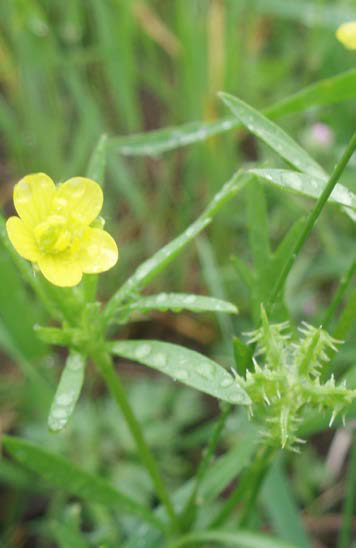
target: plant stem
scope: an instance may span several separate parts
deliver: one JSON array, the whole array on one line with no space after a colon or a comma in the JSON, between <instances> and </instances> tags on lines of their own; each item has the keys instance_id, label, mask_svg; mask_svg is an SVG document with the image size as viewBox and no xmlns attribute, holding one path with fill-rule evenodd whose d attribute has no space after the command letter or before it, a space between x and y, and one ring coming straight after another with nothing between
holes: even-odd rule
<instances>
[{"instance_id":1,"label":"plant stem","mask_svg":"<svg viewBox=\"0 0 356 548\"><path fill-rule=\"evenodd\" d=\"M354 259L350 267L341 279L340 284L332 301L326 313L322 322L323 329L328 329L328 328L336 310L340 303L356 271L356 259Z\"/></svg>"},{"instance_id":2,"label":"plant stem","mask_svg":"<svg viewBox=\"0 0 356 548\"><path fill-rule=\"evenodd\" d=\"M270 459L274 451L271 447L263 447L257 455L255 461L245 473L240 481L224 504L219 513L210 525L210 528L217 528L223 524L241 500L244 504L239 521L240 528L245 526L250 516L253 506L263 482L263 480L269 468ZM243 500L245 496L245 502Z\"/></svg>"},{"instance_id":3,"label":"plant stem","mask_svg":"<svg viewBox=\"0 0 356 548\"><path fill-rule=\"evenodd\" d=\"M352 525L354 510L356 499L355 493L356 491L356 432L354 432L353 439L353 444L351 458L348 469L346 481L346 495L343 510L343 519L338 544L338 548L348 548L351 544Z\"/></svg>"},{"instance_id":4,"label":"plant stem","mask_svg":"<svg viewBox=\"0 0 356 548\"><path fill-rule=\"evenodd\" d=\"M169 516L174 530L178 530L178 520L167 490L159 471L155 460L148 446L139 423L134 414L127 398L125 390L118 375L114 369L111 357L108 353L102 352L97 352L92 356L98 366L101 373L109 389L122 412L132 435L135 441L142 460L151 478L157 494L165 508Z\"/></svg>"},{"instance_id":5,"label":"plant stem","mask_svg":"<svg viewBox=\"0 0 356 548\"><path fill-rule=\"evenodd\" d=\"M203 457L199 464L195 479L194 487L191 495L181 515L181 522L185 525L189 523L190 526L194 521L195 517L196 502L200 486L209 466L212 457L216 449L227 419L233 407L232 405L226 404L214 426L212 434L209 440L207 448L205 449Z\"/></svg>"},{"instance_id":6,"label":"plant stem","mask_svg":"<svg viewBox=\"0 0 356 548\"><path fill-rule=\"evenodd\" d=\"M296 243L294 248L294 252L284 266L276 282L271 294L268 305L269 309L273 305L280 292L293 265L299 253L308 237L322 210L326 203L352 155L356 147L356 134L354 134L347 147L343 155L336 166L330 178L316 204L309 216L303 231Z\"/></svg>"}]
</instances>

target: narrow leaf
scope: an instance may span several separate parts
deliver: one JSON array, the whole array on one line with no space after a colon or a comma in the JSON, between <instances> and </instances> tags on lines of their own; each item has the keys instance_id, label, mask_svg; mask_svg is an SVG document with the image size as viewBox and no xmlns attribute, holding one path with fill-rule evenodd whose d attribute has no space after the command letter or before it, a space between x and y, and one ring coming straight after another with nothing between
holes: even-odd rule
<instances>
[{"instance_id":1,"label":"narrow leaf","mask_svg":"<svg viewBox=\"0 0 356 548\"><path fill-rule=\"evenodd\" d=\"M110 345L111 352L118 355L138 362L153 368L191 387L225 401L236 404L249 404L248 396L235 380L223 367L199 353L174 344L148 340L144 341L123 341L115 342Z\"/></svg>"},{"instance_id":2,"label":"narrow leaf","mask_svg":"<svg viewBox=\"0 0 356 548\"><path fill-rule=\"evenodd\" d=\"M237 371L240 376L246 376L246 370L251 368L252 362L252 358L254 350L252 346L247 344L235 335L233 338L233 349L235 362Z\"/></svg>"},{"instance_id":3,"label":"narrow leaf","mask_svg":"<svg viewBox=\"0 0 356 548\"><path fill-rule=\"evenodd\" d=\"M72 463L60 455L50 452L24 439L4 435L2 439L3 446L15 459L27 468L38 474L52 486L62 489L72 495L80 497L92 503L98 503L107 506L119 507L126 512L138 515L144 520L162 528L162 523L153 515L151 511L111 486L108 482L97 476L87 472Z\"/></svg>"},{"instance_id":4,"label":"narrow leaf","mask_svg":"<svg viewBox=\"0 0 356 548\"><path fill-rule=\"evenodd\" d=\"M213 122L191 122L178 126L156 130L149 132L120 137L115 137L108 139L108 151L130 156L138 156L157 155L184 146L205 140L213 136L236 128L240 125L234 116L219 119ZM268 118L276 119L291 113L302 112L313 106L332 104L356 97L356 70L354 69L330 78L321 80L272 105L263 111Z\"/></svg>"},{"instance_id":5,"label":"narrow leaf","mask_svg":"<svg viewBox=\"0 0 356 548\"><path fill-rule=\"evenodd\" d=\"M288 170L278 169L252 169L247 171L256 175L266 181L283 189L305 195L314 198L319 198L327 183L325 179ZM339 183L337 183L328 201L330 201L356 209L356 195L348 189Z\"/></svg>"},{"instance_id":6,"label":"narrow leaf","mask_svg":"<svg viewBox=\"0 0 356 548\"><path fill-rule=\"evenodd\" d=\"M90 159L89 164L87 171L87 176L102 186L104 181L105 173L107 158L107 134L102 134L96 146Z\"/></svg>"},{"instance_id":7,"label":"narrow leaf","mask_svg":"<svg viewBox=\"0 0 356 548\"><path fill-rule=\"evenodd\" d=\"M166 128L145 133L137 134L130 136L112 138L109 142L110 150L118 152L124 155L136 155L134 156L147 155L154 156L164 152L204 140L219 133L229 130L239 124L234 118L226 118L213 122L192 122L179 126Z\"/></svg>"},{"instance_id":8,"label":"narrow leaf","mask_svg":"<svg viewBox=\"0 0 356 548\"><path fill-rule=\"evenodd\" d=\"M275 533L284 540L295 544L301 548L309 548L312 544L309 539L298 511L298 507L284 473L279 459L272 466L264 482L262 490L262 501L272 522Z\"/></svg>"},{"instance_id":9,"label":"narrow leaf","mask_svg":"<svg viewBox=\"0 0 356 548\"><path fill-rule=\"evenodd\" d=\"M183 309L195 312L206 312L204 311L231 313L235 314L239 312L236 306L224 300L211 297L191 294L169 293L161 293L161 294L143 297L122 308L126 311L171 310L176 312Z\"/></svg>"},{"instance_id":10,"label":"narrow leaf","mask_svg":"<svg viewBox=\"0 0 356 548\"><path fill-rule=\"evenodd\" d=\"M224 102L241 122L245 126L292 165L301 171L310 175L325 179L326 175L322 168L310 157L308 153L301 148L286 132L255 109L238 98L226 93L220 93L219 95Z\"/></svg>"},{"instance_id":11,"label":"narrow leaf","mask_svg":"<svg viewBox=\"0 0 356 548\"><path fill-rule=\"evenodd\" d=\"M223 530L216 530L214 531L199 531L188 534L169 544L168 548L179 548L183 546L190 546L197 543L200 544L211 543L211 542L230 547L247 548L296 548L296 546L291 545L270 536L246 532L239 532Z\"/></svg>"},{"instance_id":12,"label":"narrow leaf","mask_svg":"<svg viewBox=\"0 0 356 548\"><path fill-rule=\"evenodd\" d=\"M69 421L79 397L83 383L86 361L84 356L78 352L72 351L69 355L65 366L62 373L50 411L48 419L48 426L50 430L57 432L63 429Z\"/></svg>"}]
</instances>

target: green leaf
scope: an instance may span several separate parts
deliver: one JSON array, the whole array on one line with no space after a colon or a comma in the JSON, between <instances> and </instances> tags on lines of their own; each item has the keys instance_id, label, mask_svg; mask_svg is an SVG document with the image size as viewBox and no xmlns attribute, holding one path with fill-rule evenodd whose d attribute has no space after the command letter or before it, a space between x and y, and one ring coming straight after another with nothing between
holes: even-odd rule
<instances>
[{"instance_id":1,"label":"green leaf","mask_svg":"<svg viewBox=\"0 0 356 548\"><path fill-rule=\"evenodd\" d=\"M303 230L306 221L306 217L301 217L296 221L288 231L274 253L273 254L268 271L268 277L272 280L271 289L280 272L284 266L288 261L291 255L294 251L294 245L300 236Z\"/></svg>"},{"instance_id":2,"label":"green leaf","mask_svg":"<svg viewBox=\"0 0 356 548\"><path fill-rule=\"evenodd\" d=\"M241 122L245 126L292 165L301 171L310 175L324 179L327 177L323 169L310 157L308 153L301 148L286 132L248 104L237 98L229 94L223 93L219 93L219 95L226 105L231 109L233 113Z\"/></svg>"},{"instance_id":3,"label":"green leaf","mask_svg":"<svg viewBox=\"0 0 356 548\"><path fill-rule=\"evenodd\" d=\"M102 504L106 506L119 507L125 512L137 515L146 521L162 529L164 525L146 508L134 500L111 486L108 482L97 476L83 470L60 455L50 452L24 439L5 435L2 439L3 446L15 459L27 468L37 473L53 487L59 488L72 495L77 496L92 503Z\"/></svg>"},{"instance_id":4,"label":"green leaf","mask_svg":"<svg viewBox=\"0 0 356 548\"><path fill-rule=\"evenodd\" d=\"M298 548L294 545L288 544L270 536L246 532L239 532L223 530L216 530L212 531L197 531L186 535L168 545L168 548L178 548L196 543L202 543L212 542L224 545L230 548L234 547L241 548Z\"/></svg>"},{"instance_id":5,"label":"green leaf","mask_svg":"<svg viewBox=\"0 0 356 548\"><path fill-rule=\"evenodd\" d=\"M284 540L292 543L301 548L309 548L312 544L307 534L301 518L299 514L298 507L284 473L279 459L272 466L264 482L261 494L263 503L272 522L274 530L278 536Z\"/></svg>"},{"instance_id":6,"label":"green leaf","mask_svg":"<svg viewBox=\"0 0 356 548\"><path fill-rule=\"evenodd\" d=\"M89 164L87 171L87 177L95 181L103 187L107 158L107 134L102 134L96 146L90 159Z\"/></svg>"},{"instance_id":7,"label":"green leaf","mask_svg":"<svg viewBox=\"0 0 356 548\"><path fill-rule=\"evenodd\" d=\"M314 1L313 2L300 0L296 3L292 2L285 2L285 0L252 0L252 6L257 8L258 11L266 14L288 19L293 21L297 21L313 28L319 26L326 27L334 30L342 23L349 20L351 21L356 19L356 10L349 8L345 5L329 4L321 5Z\"/></svg>"},{"instance_id":8,"label":"green leaf","mask_svg":"<svg viewBox=\"0 0 356 548\"><path fill-rule=\"evenodd\" d=\"M249 370L252 365L252 359L254 348L250 345L248 345L235 335L233 338L233 349L235 362L237 371L240 376L245 376L247 368Z\"/></svg>"},{"instance_id":9,"label":"green leaf","mask_svg":"<svg viewBox=\"0 0 356 548\"><path fill-rule=\"evenodd\" d=\"M208 311L213 312L221 312L233 314L237 314L238 310L236 306L224 300L211 297L191 294L175 293L161 293L159 294L141 298L123 307L124 311L129 311L168 310L179 311L183 309L195 312L204 312ZM121 308L117 311L120 312Z\"/></svg>"},{"instance_id":10,"label":"green leaf","mask_svg":"<svg viewBox=\"0 0 356 548\"><path fill-rule=\"evenodd\" d=\"M148 340L143 341L121 341L115 342L110 345L111 352L118 355L138 362L153 368L191 387L225 401L232 403L245 405L249 403L249 398L243 389L239 386L235 380L223 367L199 353L174 344Z\"/></svg>"},{"instance_id":11,"label":"green leaf","mask_svg":"<svg viewBox=\"0 0 356 548\"><path fill-rule=\"evenodd\" d=\"M50 530L59 548L90 548L91 543L85 538L84 533L81 533L80 530L76 530L72 525L65 522L53 521L55 522L50 523Z\"/></svg>"},{"instance_id":12,"label":"green leaf","mask_svg":"<svg viewBox=\"0 0 356 548\"><path fill-rule=\"evenodd\" d=\"M272 184L291 192L302 194L314 198L319 198L327 182L325 178L321 178L308 175L294 171L279 169L251 169L247 172L255 175ZM356 209L356 195L348 189L339 183L337 183L328 201L330 201Z\"/></svg>"},{"instance_id":13,"label":"green leaf","mask_svg":"<svg viewBox=\"0 0 356 548\"><path fill-rule=\"evenodd\" d=\"M247 200L248 233L249 243L254 262L255 268L260 278L262 278L271 258L271 253L269 239L269 226L264 187L253 179L248 185L246 190Z\"/></svg>"},{"instance_id":14,"label":"green leaf","mask_svg":"<svg viewBox=\"0 0 356 548\"><path fill-rule=\"evenodd\" d=\"M246 182L246 176L238 171L222 188L213 198L209 205L196 221L191 224L184 232L157 252L149 259L140 265L134 273L120 288L109 301L104 311L104 314L107 321L111 321L122 301L136 294L151 281L170 264L197 235L209 225L213 217L225 203L233 197L243 186Z\"/></svg>"},{"instance_id":15,"label":"green leaf","mask_svg":"<svg viewBox=\"0 0 356 548\"><path fill-rule=\"evenodd\" d=\"M222 456L217 458L214 463L210 466L207 474L203 477L200 489L199 498L203 505L207 505L216 499L231 483L238 475L244 467L248 466L255 451L258 440L258 436L255 430L245 417L240 417L236 425L236 430L238 433L238 442ZM145 548L156 548L159 544L159 540L151 527L148 533L146 524L138 528L131 536L129 541L125 544L123 548L136 548L142 541L143 535L145 539ZM174 493L173 498L174 505L178 509L182 509L188 501L195 483L195 479L190 479ZM164 510L161 505L154 513L159 517L164 516Z\"/></svg>"},{"instance_id":16,"label":"green leaf","mask_svg":"<svg viewBox=\"0 0 356 548\"><path fill-rule=\"evenodd\" d=\"M330 78L326 78L308 86L290 96L284 98L274 105L263 111L269 118L276 119L286 115L304 111L313 106L323 106L344 101L356 97L356 69L351 69ZM326 6L321 7L324 10Z\"/></svg>"},{"instance_id":17,"label":"green leaf","mask_svg":"<svg viewBox=\"0 0 356 548\"><path fill-rule=\"evenodd\" d=\"M86 360L84 356L78 352L71 351L67 359L66 364L63 370L50 411L48 419L48 426L51 431L57 432L62 430L68 422L74 410L76 404L79 398L84 379L84 375Z\"/></svg>"},{"instance_id":18,"label":"green leaf","mask_svg":"<svg viewBox=\"0 0 356 548\"><path fill-rule=\"evenodd\" d=\"M73 336L76 330L72 329L65 329L53 327L46 327L35 324L34 326L34 330L39 339L44 342L48 344L63 346L69 346L72 342Z\"/></svg>"},{"instance_id":19,"label":"green leaf","mask_svg":"<svg viewBox=\"0 0 356 548\"><path fill-rule=\"evenodd\" d=\"M218 134L223 133L239 126L236 117L225 117L213 122L190 122L179 126L167 128L121 137L115 137L108 139L108 152L117 152L122 155L135 156L157 155L177 148L202 141ZM293 113L302 112L313 106L327 105L356 97L356 70L350 70L333 77L321 80L274 104L264 110L265 116L275 119Z\"/></svg>"},{"instance_id":20,"label":"green leaf","mask_svg":"<svg viewBox=\"0 0 356 548\"><path fill-rule=\"evenodd\" d=\"M202 141L219 133L224 132L238 125L238 123L234 118L226 118L213 122L193 122L187 123L181 126L171 127L133 135L125 137L118 137L110 139L109 143L110 151L117 152L124 155L135 155L133 156L147 155L152 156L187 145Z\"/></svg>"}]
</instances>

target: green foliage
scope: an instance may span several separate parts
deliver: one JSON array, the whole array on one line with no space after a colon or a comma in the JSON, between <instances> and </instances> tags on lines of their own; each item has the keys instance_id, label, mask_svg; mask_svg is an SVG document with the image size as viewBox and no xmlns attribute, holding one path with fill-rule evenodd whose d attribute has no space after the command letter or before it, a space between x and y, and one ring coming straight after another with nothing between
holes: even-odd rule
<instances>
[{"instance_id":1,"label":"green foliage","mask_svg":"<svg viewBox=\"0 0 356 548\"><path fill-rule=\"evenodd\" d=\"M75 289L55 288L14 251L7 237L4 218L0 217L0 346L2 350L0 408L3 453L0 462L0 544L145 548L211 545L262 547L305 546L324 543L323 533L307 528L314 515L340 514L339 548L351 545L354 498L355 450L348 465L345 505L324 496L326 485L334 492L325 462L329 422L341 428L341 417L356 418L354 246L355 201L353 140L345 146L355 126L356 73L353 52L344 50L333 35L337 24L356 18L352 0L286 2L282 0L138 1L45 2L41 0L4 0L0 8L0 102L2 211L12 215L11 185L27 172L46 171L58 182L80 173L96 180L105 190L104 216L120 247L120 266L103 276L87 275ZM298 451L301 435L319 458L284 452L283 465L277 453L281 446ZM250 331L251 344L244 343L243 331ZM259 316L262 302L268 315ZM301 324L299 336L293 324Z\"/></svg>"}]
</instances>

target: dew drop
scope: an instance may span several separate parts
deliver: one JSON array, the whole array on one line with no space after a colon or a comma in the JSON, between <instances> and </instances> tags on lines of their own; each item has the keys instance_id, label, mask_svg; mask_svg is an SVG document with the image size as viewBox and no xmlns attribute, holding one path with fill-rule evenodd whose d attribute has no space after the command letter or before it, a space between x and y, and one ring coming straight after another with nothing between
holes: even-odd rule
<instances>
[{"instance_id":1,"label":"dew drop","mask_svg":"<svg viewBox=\"0 0 356 548\"><path fill-rule=\"evenodd\" d=\"M176 370L174 373L174 377L182 381L187 380L189 376L187 371L183 369L179 369L181 370Z\"/></svg>"},{"instance_id":2,"label":"dew drop","mask_svg":"<svg viewBox=\"0 0 356 548\"><path fill-rule=\"evenodd\" d=\"M67 417L67 410L64 408L55 408L52 412L53 417L56 419L62 419Z\"/></svg>"},{"instance_id":3,"label":"dew drop","mask_svg":"<svg viewBox=\"0 0 356 548\"><path fill-rule=\"evenodd\" d=\"M161 293L156 299L157 303L162 303L167 300L167 295L165 293Z\"/></svg>"},{"instance_id":4,"label":"dew drop","mask_svg":"<svg viewBox=\"0 0 356 548\"><path fill-rule=\"evenodd\" d=\"M230 386L234 383L234 381L232 377L226 377L221 381L220 385L222 388L226 388Z\"/></svg>"},{"instance_id":5,"label":"dew drop","mask_svg":"<svg viewBox=\"0 0 356 548\"><path fill-rule=\"evenodd\" d=\"M192 295L190 295L184 298L184 303L187 304L191 304L195 302L196 300L196 296Z\"/></svg>"},{"instance_id":6,"label":"dew drop","mask_svg":"<svg viewBox=\"0 0 356 548\"><path fill-rule=\"evenodd\" d=\"M167 365L167 355L162 352L158 352L152 356L152 363L156 366L160 368L165 368Z\"/></svg>"},{"instance_id":7,"label":"dew drop","mask_svg":"<svg viewBox=\"0 0 356 548\"><path fill-rule=\"evenodd\" d=\"M199 365L196 372L204 378L209 380L213 377L215 372L215 368L213 364L211 364L207 362L203 365Z\"/></svg>"},{"instance_id":8,"label":"dew drop","mask_svg":"<svg viewBox=\"0 0 356 548\"><path fill-rule=\"evenodd\" d=\"M142 344L138 346L135 351L135 357L138 358L143 358L149 355L151 351L151 346L148 344Z\"/></svg>"},{"instance_id":9,"label":"dew drop","mask_svg":"<svg viewBox=\"0 0 356 548\"><path fill-rule=\"evenodd\" d=\"M74 393L73 392L69 392L67 393L59 394L56 398L56 404L64 406L66 406L70 405L73 401L74 397Z\"/></svg>"}]
</instances>

